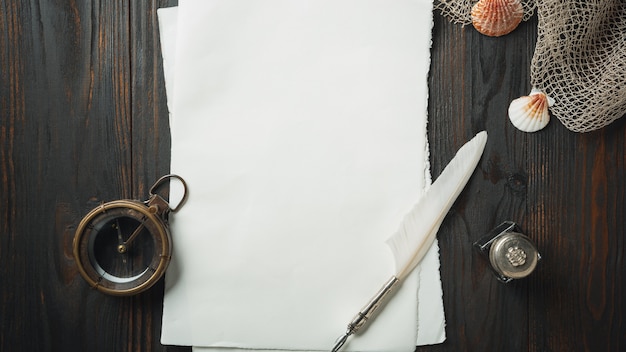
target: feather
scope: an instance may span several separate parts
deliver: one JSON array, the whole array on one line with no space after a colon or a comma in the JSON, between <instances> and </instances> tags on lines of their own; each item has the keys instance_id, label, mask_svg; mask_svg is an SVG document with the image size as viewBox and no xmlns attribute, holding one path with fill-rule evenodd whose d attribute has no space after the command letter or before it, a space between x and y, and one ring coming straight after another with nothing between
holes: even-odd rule
<instances>
[{"instance_id":1,"label":"feather","mask_svg":"<svg viewBox=\"0 0 626 352\"><path fill-rule=\"evenodd\" d=\"M400 281L407 276L425 255L434 241L439 228L454 202L465 186L480 159L487 140L487 133L482 131L460 149L435 182L428 189L421 199L417 202L409 213L404 218L397 232L386 241L395 257L396 271L395 275Z\"/></svg>"}]
</instances>

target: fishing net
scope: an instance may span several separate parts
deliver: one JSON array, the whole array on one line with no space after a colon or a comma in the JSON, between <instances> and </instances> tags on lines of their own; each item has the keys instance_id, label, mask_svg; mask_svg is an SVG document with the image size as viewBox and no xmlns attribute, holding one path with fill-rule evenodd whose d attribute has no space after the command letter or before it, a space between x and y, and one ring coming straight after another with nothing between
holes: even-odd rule
<instances>
[{"instance_id":1,"label":"fishing net","mask_svg":"<svg viewBox=\"0 0 626 352\"><path fill-rule=\"evenodd\" d=\"M575 0L571 1L553 0L537 0L536 5L538 20L538 34L536 46L532 61L530 82L532 86L546 93L555 103L549 107L552 115L560 120L567 129L577 132L587 132L602 128L626 114L626 2L622 0ZM466 0L435 0L435 7L453 22L465 25L471 23L471 7L478 1ZM524 6L524 19L530 18L535 7L532 1L522 1Z\"/></svg>"},{"instance_id":2,"label":"fishing net","mask_svg":"<svg viewBox=\"0 0 626 352\"><path fill-rule=\"evenodd\" d=\"M464 25L472 24L471 14L471 10L474 4L478 2L477 0L434 0L434 8L440 11L442 15L446 17L452 22ZM536 2L535 0L520 0L524 9L524 15L523 20L525 21L531 18L534 13Z\"/></svg>"},{"instance_id":3,"label":"fishing net","mask_svg":"<svg viewBox=\"0 0 626 352\"><path fill-rule=\"evenodd\" d=\"M564 2L559 0L542 1L538 7L538 40L531 66L531 84L544 92L556 101L550 110L568 129L578 132L587 132L603 127L626 114L626 3L622 0L585 0Z\"/></svg>"}]
</instances>

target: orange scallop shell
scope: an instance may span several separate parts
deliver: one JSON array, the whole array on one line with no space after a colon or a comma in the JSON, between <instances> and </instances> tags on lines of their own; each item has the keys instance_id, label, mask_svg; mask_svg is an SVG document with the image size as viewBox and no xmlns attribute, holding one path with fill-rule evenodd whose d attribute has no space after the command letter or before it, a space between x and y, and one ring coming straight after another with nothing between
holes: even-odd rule
<instances>
[{"instance_id":1,"label":"orange scallop shell","mask_svg":"<svg viewBox=\"0 0 626 352\"><path fill-rule=\"evenodd\" d=\"M505 35L514 30L520 23L524 15L524 12L521 0L480 0L472 7L471 14L472 22L477 31L485 35L495 37Z\"/></svg>"},{"instance_id":2,"label":"orange scallop shell","mask_svg":"<svg viewBox=\"0 0 626 352\"><path fill-rule=\"evenodd\" d=\"M534 88L528 96L523 96L512 101L510 104L508 111L509 118L512 124L521 131L528 132L535 132L544 128L550 120L549 107L555 102L544 93Z\"/></svg>"}]
</instances>

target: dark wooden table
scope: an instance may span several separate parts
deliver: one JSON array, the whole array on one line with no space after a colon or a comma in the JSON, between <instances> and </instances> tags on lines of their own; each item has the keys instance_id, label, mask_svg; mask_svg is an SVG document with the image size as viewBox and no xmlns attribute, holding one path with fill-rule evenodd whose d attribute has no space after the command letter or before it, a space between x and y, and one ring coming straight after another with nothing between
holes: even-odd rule
<instances>
[{"instance_id":1,"label":"dark wooden table","mask_svg":"<svg viewBox=\"0 0 626 352\"><path fill-rule=\"evenodd\" d=\"M169 171L170 139L155 9L172 5L177 1L33 1L1 0L0 11L0 351L190 351L186 348L160 345L163 282L147 292L131 298L108 297L89 288L78 273L70 250L74 232L81 217L100 202L123 198L144 199L152 182ZM599 131L583 134L570 132L554 119L545 130L532 134L521 133L510 124L505 112L511 100L530 91L529 67L536 38L536 19L532 19L504 38L488 38L449 22L436 13L432 52L429 131L432 175L436 177L458 148L477 131L487 129L490 138L478 170L440 228L441 268L447 324L447 341L441 345L417 348L421 351L626 351L626 286L624 282L626 247L626 128L624 118ZM515 220L537 244L543 256L539 269L528 278L505 285L498 282L472 247L473 242L504 220Z\"/></svg>"}]
</instances>

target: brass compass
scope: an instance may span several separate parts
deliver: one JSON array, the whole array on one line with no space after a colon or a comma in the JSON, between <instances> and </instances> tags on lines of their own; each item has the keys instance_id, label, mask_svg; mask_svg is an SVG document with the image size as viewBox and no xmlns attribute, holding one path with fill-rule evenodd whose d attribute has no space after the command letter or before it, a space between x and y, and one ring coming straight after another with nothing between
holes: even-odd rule
<instances>
[{"instance_id":1,"label":"brass compass","mask_svg":"<svg viewBox=\"0 0 626 352\"><path fill-rule=\"evenodd\" d=\"M92 287L104 293L119 296L133 295L144 291L151 287L163 276L171 258L171 237L168 226L168 215L178 210L186 200L187 188L185 181L178 175L164 175L149 190L149 199L145 201L129 200L117 200L101 204L88 213L80 222L73 241L73 252L80 274ZM163 198L154 192L170 179L176 179L183 184L183 196L174 208Z\"/></svg>"}]
</instances>

